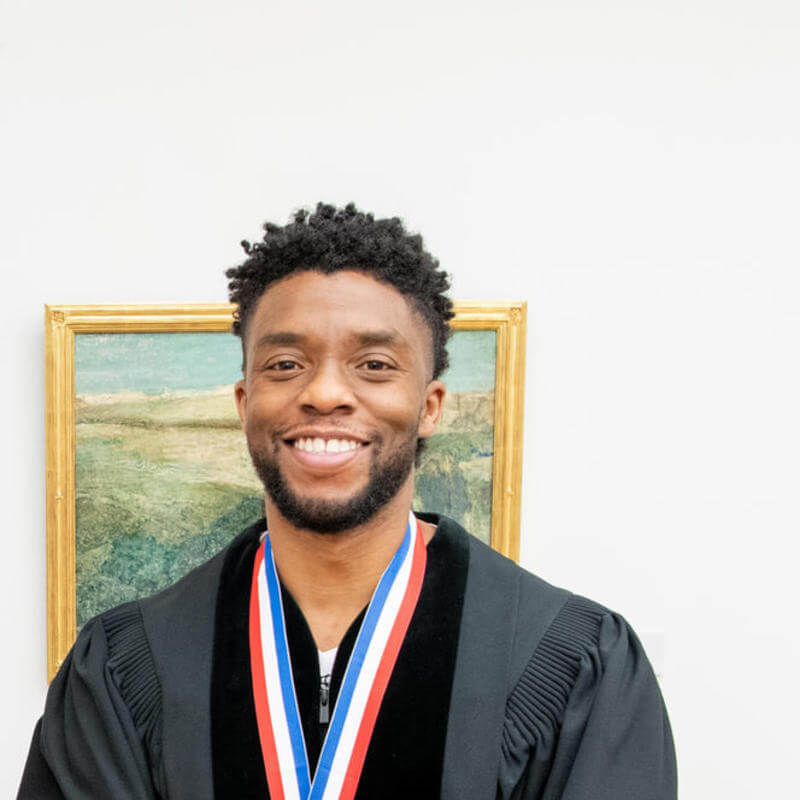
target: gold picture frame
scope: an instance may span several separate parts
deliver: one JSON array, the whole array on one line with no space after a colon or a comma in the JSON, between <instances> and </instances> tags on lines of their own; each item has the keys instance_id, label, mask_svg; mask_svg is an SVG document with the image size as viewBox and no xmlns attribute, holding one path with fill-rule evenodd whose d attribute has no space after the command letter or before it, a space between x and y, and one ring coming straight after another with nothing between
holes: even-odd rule
<instances>
[{"instance_id":1,"label":"gold picture frame","mask_svg":"<svg viewBox=\"0 0 800 800\"><path fill-rule=\"evenodd\" d=\"M47 672L49 681L55 674L76 638L76 433L75 336L85 334L136 333L222 333L231 331L233 305L220 304L143 305L49 305L45 306L46 421L47 626ZM518 561L519 545L526 312L526 302L455 302L454 331L494 331L496 343L494 381L493 442L491 473L490 545L506 556Z\"/></svg>"}]
</instances>

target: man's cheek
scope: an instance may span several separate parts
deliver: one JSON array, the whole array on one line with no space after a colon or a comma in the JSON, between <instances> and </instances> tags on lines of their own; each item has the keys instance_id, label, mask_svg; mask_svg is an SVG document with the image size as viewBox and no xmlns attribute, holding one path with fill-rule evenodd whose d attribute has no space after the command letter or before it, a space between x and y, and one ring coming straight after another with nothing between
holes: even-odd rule
<instances>
[{"instance_id":1,"label":"man's cheek","mask_svg":"<svg viewBox=\"0 0 800 800\"><path fill-rule=\"evenodd\" d=\"M256 416L249 416L246 428L246 434L249 441L261 445L262 447L274 438L271 432L271 427L265 422L263 418Z\"/></svg>"}]
</instances>

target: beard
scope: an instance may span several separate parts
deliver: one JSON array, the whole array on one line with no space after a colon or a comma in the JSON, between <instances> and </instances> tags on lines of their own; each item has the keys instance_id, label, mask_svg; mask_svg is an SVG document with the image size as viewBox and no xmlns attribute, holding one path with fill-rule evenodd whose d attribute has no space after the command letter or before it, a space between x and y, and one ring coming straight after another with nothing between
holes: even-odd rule
<instances>
[{"instance_id":1,"label":"beard","mask_svg":"<svg viewBox=\"0 0 800 800\"><path fill-rule=\"evenodd\" d=\"M272 450L250 447L250 454L255 469L269 496L281 514L295 527L321 534L335 534L363 524L371 520L383 506L395 496L408 477L414 464L417 448L417 435L413 434L384 460L380 462L381 440L374 440L370 446L373 450L367 485L350 498L343 500L323 500L304 497L294 492L287 482L278 464L277 453L281 443L277 442Z\"/></svg>"}]
</instances>

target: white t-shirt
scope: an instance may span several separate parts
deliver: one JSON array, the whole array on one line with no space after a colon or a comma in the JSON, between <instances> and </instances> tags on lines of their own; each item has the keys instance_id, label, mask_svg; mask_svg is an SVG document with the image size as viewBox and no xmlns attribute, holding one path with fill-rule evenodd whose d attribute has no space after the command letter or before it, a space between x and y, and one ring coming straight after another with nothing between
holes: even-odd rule
<instances>
[{"instance_id":1,"label":"white t-shirt","mask_svg":"<svg viewBox=\"0 0 800 800\"><path fill-rule=\"evenodd\" d=\"M320 676L325 679L326 675L329 679L332 671L338 647L335 647L327 651L318 651L320 670Z\"/></svg>"},{"instance_id":2,"label":"white t-shirt","mask_svg":"<svg viewBox=\"0 0 800 800\"><path fill-rule=\"evenodd\" d=\"M319 722L323 724L328 724L330 720L330 697L329 695L331 675L338 647L327 651L318 651L318 655L320 668L320 693Z\"/></svg>"}]
</instances>

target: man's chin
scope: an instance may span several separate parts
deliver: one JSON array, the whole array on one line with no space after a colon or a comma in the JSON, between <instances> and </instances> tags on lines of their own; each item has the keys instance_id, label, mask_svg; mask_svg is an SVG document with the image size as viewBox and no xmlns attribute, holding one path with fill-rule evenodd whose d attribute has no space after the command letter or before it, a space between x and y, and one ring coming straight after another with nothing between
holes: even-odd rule
<instances>
[{"instance_id":1,"label":"man's chin","mask_svg":"<svg viewBox=\"0 0 800 800\"><path fill-rule=\"evenodd\" d=\"M294 527L320 534L337 534L369 523L388 502L396 495L408 476L410 468L403 477L396 468L394 473L385 470L377 480L374 476L362 489L345 497L305 496L295 492L278 472L270 476L273 480L265 480L264 484L267 488L267 493L278 512Z\"/></svg>"},{"instance_id":2,"label":"man's chin","mask_svg":"<svg viewBox=\"0 0 800 800\"><path fill-rule=\"evenodd\" d=\"M413 473L413 464L417 438L409 438L406 446L398 449L385 462L376 464L374 455L368 479L363 487L346 497L304 496L294 489L274 458L267 458L251 449L253 463L272 503L283 517L296 528L322 534L335 534L366 524L394 497Z\"/></svg>"},{"instance_id":3,"label":"man's chin","mask_svg":"<svg viewBox=\"0 0 800 800\"><path fill-rule=\"evenodd\" d=\"M296 497L287 497L287 494L268 492L274 506L283 517L296 528L318 534L337 534L367 523L376 515L380 508L363 496L359 495L348 500L340 500Z\"/></svg>"}]
</instances>

